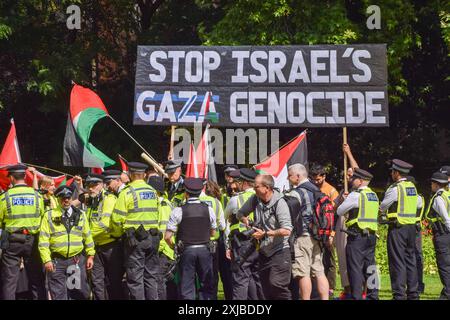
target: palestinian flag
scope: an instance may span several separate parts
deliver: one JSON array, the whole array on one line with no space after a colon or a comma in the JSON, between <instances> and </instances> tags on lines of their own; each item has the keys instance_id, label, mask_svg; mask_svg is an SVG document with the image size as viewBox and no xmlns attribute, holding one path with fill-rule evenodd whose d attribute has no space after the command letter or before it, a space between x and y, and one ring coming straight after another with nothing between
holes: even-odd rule
<instances>
[{"instance_id":1,"label":"palestinian flag","mask_svg":"<svg viewBox=\"0 0 450 320\"><path fill-rule=\"evenodd\" d=\"M273 175L275 182L275 187L279 188L281 192L290 188L288 178L288 167L293 164L298 163L302 164L306 166L308 161L307 152L307 147L306 130L290 141L262 162L254 166L254 167L258 173Z\"/></svg>"},{"instance_id":2,"label":"palestinian flag","mask_svg":"<svg viewBox=\"0 0 450 320\"><path fill-rule=\"evenodd\" d=\"M115 164L115 161L108 157L90 143L89 140L91 131L96 122L102 118L108 116L108 111L97 94L91 90L75 84L72 89L70 100L70 109L66 128L66 132L64 140L64 147L63 162L65 166L93 167L102 168Z\"/></svg>"},{"instance_id":3,"label":"palestinian flag","mask_svg":"<svg viewBox=\"0 0 450 320\"><path fill-rule=\"evenodd\" d=\"M7 169L8 166L17 164L21 162L21 157L16 134L16 130L15 125L13 119L11 119L11 127L7 137L0 154L0 189L6 190L10 183L9 179L6 174L8 174Z\"/></svg>"},{"instance_id":4,"label":"palestinian flag","mask_svg":"<svg viewBox=\"0 0 450 320\"><path fill-rule=\"evenodd\" d=\"M118 153L119 164L120 162L122 172L124 173L128 173L129 170L128 169L127 161L119 154Z\"/></svg>"}]
</instances>

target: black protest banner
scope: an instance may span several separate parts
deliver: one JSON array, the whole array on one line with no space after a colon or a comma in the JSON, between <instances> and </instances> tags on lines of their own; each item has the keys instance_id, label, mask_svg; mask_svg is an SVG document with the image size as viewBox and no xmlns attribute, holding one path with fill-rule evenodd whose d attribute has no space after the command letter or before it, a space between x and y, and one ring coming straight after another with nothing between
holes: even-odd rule
<instances>
[{"instance_id":1,"label":"black protest banner","mask_svg":"<svg viewBox=\"0 0 450 320\"><path fill-rule=\"evenodd\" d=\"M186 125L209 122L215 126L234 127L306 127L389 126L388 111L386 50L385 44L361 44L354 45L274 46L139 46L136 70L134 124L139 125Z\"/></svg>"}]
</instances>

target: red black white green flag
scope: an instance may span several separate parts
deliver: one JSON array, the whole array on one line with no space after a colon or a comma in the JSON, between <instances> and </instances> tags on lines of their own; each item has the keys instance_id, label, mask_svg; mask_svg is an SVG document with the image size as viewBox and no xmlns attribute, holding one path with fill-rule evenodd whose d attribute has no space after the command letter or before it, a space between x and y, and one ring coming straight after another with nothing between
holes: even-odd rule
<instances>
[{"instance_id":1,"label":"red black white green flag","mask_svg":"<svg viewBox=\"0 0 450 320\"><path fill-rule=\"evenodd\" d=\"M272 154L262 162L254 166L258 173L269 174L273 176L275 181L275 186L282 191L289 189L288 174L288 167L293 164L298 163L302 164L306 166L308 161L306 131L303 132Z\"/></svg>"},{"instance_id":2,"label":"red black white green flag","mask_svg":"<svg viewBox=\"0 0 450 320\"><path fill-rule=\"evenodd\" d=\"M72 88L70 100L70 111L69 111L64 142L64 147L63 162L65 166L93 167L102 168L115 164L115 161L108 157L89 142L91 131L98 120L108 116L108 112L99 96L91 90L76 84Z\"/></svg>"}]
</instances>

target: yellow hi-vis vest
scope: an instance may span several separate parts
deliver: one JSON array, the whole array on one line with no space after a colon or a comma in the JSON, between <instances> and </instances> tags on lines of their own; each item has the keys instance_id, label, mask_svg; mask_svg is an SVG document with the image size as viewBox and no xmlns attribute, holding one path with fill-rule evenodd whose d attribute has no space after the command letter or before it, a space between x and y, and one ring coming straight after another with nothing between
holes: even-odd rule
<instances>
[{"instance_id":1,"label":"yellow hi-vis vest","mask_svg":"<svg viewBox=\"0 0 450 320\"><path fill-rule=\"evenodd\" d=\"M398 222L403 225L408 224L415 224L417 220L417 212L418 194L415 186L412 182L404 180L397 183L388 188L397 187L397 193L398 197L396 202L392 204L387 213L387 219L397 219Z\"/></svg>"},{"instance_id":2,"label":"yellow hi-vis vest","mask_svg":"<svg viewBox=\"0 0 450 320\"><path fill-rule=\"evenodd\" d=\"M375 192L374 192L369 188L365 188L357 191L356 192L360 193L359 202L359 206L357 214L350 215L346 223L346 227L348 228L356 224L360 229L368 229L373 231L377 231L377 227L379 207L379 200Z\"/></svg>"},{"instance_id":3,"label":"yellow hi-vis vest","mask_svg":"<svg viewBox=\"0 0 450 320\"><path fill-rule=\"evenodd\" d=\"M443 190L445 191L436 192L431 199L425 215L427 220L433 223L439 222L444 223L443 219L442 218L432 207L433 204L436 197L439 196L444 200L446 207L447 213L450 214L450 191Z\"/></svg>"},{"instance_id":4,"label":"yellow hi-vis vest","mask_svg":"<svg viewBox=\"0 0 450 320\"><path fill-rule=\"evenodd\" d=\"M116 203L117 197L113 193L103 190L101 193L101 200L97 208L89 207L86 214L88 218L90 227L92 234L93 239L96 245L105 245L116 240L110 236L111 231L109 227L110 223L110 219Z\"/></svg>"},{"instance_id":5,"label":"yellow hi-vis vest","mask_svg":"<svg viewBox=\"0 0 450 320\"><path fill-rule=\"evenodd\" d=\"M236 194L237 200L237 204L239 210L243 205L251 196L255 195L255 193L253 189ZM230 233L235 230L237 230L240 232L247 230L246 226L238 220L237 222L230 225ZM248 220L253 221L254 219L254 214L252 211L248 216ZM237 221L236 215L235 217L234 217Z\"/></svg>"},{"instance_id":6,"label":"yellow hi-vis vest","mask_svg":"<svg viewBox=\"0 0 450 320\"><path fill-rule=\"evenodd\" d=\"M211 196L205 195L200 195L199 198L200 201L205 203L212 208L215 214L217 223L217 228L214 235L209 239L212 240L218 240L220 236L219 227L219 222L222 217L223 213L222 205L221 204L219 200Z\"/></svg>"},{"instance_id":7,"label":"yellow hi-vis vest","mask_svg":"<svg viewBox=\"0 0 450 320\"><path fill-rule=\"evenodd\" d=\"M43 263L51 261L51 254L56 253L64 257L69 258L82 253L83 248L88 256L94 256L95 254L94 243L87 218L84 212L80 211L80 215L78 223L72 227L68 232L62 221L63 210L60 208L47 211L42 219L39 237L39 242L38 246L41 258ZM76 214L75 210L72 206L72 215Z\"/></svg>"},{"instance_id":8,"label":"yellow hi-vis vest","mask_svg":"<svg viewBox=\"0 0 450 320\"><path fill-rule=\"evenodd\" d=\"M172 211L173 207L169 200L166 199L162 197L159 197L160 207L160 215L159 230L164 234L167 228L167 224L169 220L170 215ZM164 239L160 241L159 248L159 252L160 252L167 256L170 260L175 260L174 253L174 251L167 243ZM175 236L172 236L172 239L174 243L175 241Z\"/></svg>"},{"instance_id":9,"label":"yellow hi-vis vest","mask_svg":"<svg viewBox=\"0 0 450 320\"><path fill-rule=\"evenodd\" d=\"M157 192L143 180L136 180L131 182L120 192L110 220L111 235L115 237L119 237L128 229L132 227L137 228L142 224L145 230L148 230L152 228L158 229L160 217L159 214L159 204Z\"/></svg>"},{"instance_id":10,"label":"yellow hi-vis vest","mask_svg":"<svg viewBox=\"0 0 450 320\"><path fill-rule=\"evenodd\" d=\"M57 196L52 195L48 195L47 198L49 201L49 205L47 206L45 206L45 211L47 211L51 209L55 209L59 207L59 203L56 197Z\"/></svg>"},{"instance_id":11,"label":"yellow hi-vis vest","mask_svg":"<svg viewBox=\"0 0 450 320\"><path fill-rule=\"evenodd\" d=\"M27 229L30 234L38 234L41 221L41 219L44 213L44 205L42 196L34 189L25 185L18 185L11 188L0 196L0 226L5 230L11 233L18 231L22 229Z\"/></svg>"}]
</instances>

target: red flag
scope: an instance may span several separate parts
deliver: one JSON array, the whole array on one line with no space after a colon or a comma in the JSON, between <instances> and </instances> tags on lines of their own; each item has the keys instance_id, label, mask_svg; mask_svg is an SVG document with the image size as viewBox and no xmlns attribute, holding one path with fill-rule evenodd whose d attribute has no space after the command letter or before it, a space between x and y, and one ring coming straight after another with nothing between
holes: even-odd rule
<instances>
[{"instance_id":1,"label":"red flag","mask_svg":"<svg viewBox=\"0 0 450 320\"><path fill-rule=\"evenodd\" d=\"M21 158L17 140L15 125L13 119L11 119L11 128L4 145L2 150L0 154L0 189L6 190L10 183L7 176L7 172L6 167L10 165L14 165L21 162Z\"/></svg>"},{"instance_id":2,"label":"red flag","mask_svg":"<svg viewBox=\"0 0 450 320\"><path fill-rule=\"evenodd\" d=\"M186 170L186 177L195 177L193 178L199 177L198 172L197 162L196 155L193 143L191 141L190 148L189 157Z\"/></svg>"},{"instance_id":3,"label":"red flag","mask_svg":"<svg viewBox=\"0 0 450 320\"><path fill-rule=\"evenodd\" d=\"M93 167L92 169L91 167L89 171L92 173L97 174L102 174L104 170L103 168L99 167Z\"/></svg>"},{"instance_id":4,"label":"red flag","mask_svg":"<svg viewBox=\"0 0 450 320\"><path fill-rule=\"evenodd\" d=\"M121 166L122 172L126 172L130 171L128 169L127 161L119 154L118 153L118 158Z\"/></svg>"}]
</instances>

